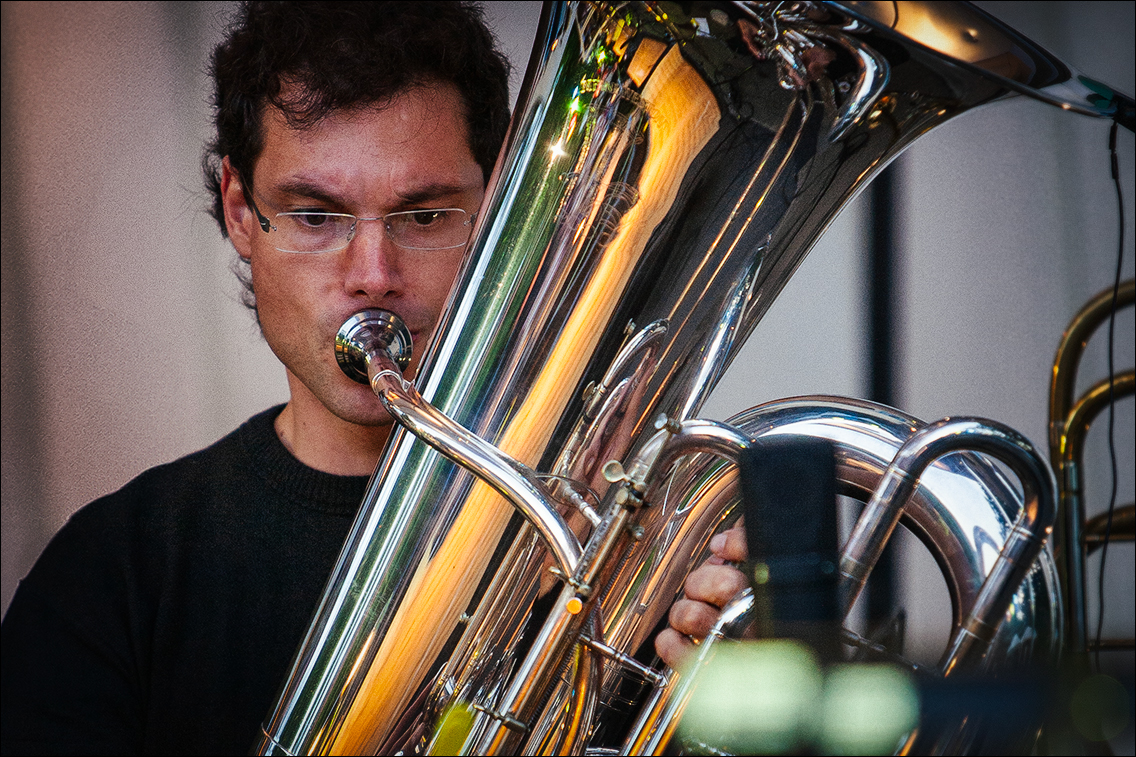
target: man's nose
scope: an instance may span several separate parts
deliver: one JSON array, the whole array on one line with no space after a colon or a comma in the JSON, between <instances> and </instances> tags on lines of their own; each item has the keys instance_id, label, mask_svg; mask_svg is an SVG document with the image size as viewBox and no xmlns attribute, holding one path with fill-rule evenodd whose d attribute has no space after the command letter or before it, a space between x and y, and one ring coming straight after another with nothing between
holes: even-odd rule
<instances>
[{"instance_id":1,"label":"man's nose","mask_svg":"<svg viewBox=\"0 0 1136 757\"><path fill-rule=\"evenodd\" d=\"M390 239L384 219L358 219L353 236L344 252L345 269L344 284L348 293L354 296L383 297L399 293L401 285L400 258L397 248Z\"/></svg>"}]
</instances>

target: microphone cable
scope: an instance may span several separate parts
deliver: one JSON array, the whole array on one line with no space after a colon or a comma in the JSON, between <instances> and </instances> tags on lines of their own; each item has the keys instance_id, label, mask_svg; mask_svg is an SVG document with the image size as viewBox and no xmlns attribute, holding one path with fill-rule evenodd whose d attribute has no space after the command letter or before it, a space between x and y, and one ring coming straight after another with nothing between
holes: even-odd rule
<instances>
[{"instance_id":1,"label":"microphone cable","mask_svg":"<svg viewBox=\"0 0 1136 757\"><path fill-rule=\"evenodd\" d=\"M1109 380L1108 427L1108 443L1111 467L1111 491L1105 530L1101 550L1101 560L1098 573L1098 613L1094 647L1095 651L1095 668L1100 671L1100 657L1104 610L1104 591L1105 569L1118 488L1118 469L1115 445L1114 350L1114 335L1119 285L1121 280L1125 231L1124 212L1116 146L1117 142L1118 122L1114 120L1109 133L1109 146L1111 162L1111 175L1114 183L1118 209L1118 242L1115 274L1107 341L1107 364Z\"/></svg>"}]
</instances>

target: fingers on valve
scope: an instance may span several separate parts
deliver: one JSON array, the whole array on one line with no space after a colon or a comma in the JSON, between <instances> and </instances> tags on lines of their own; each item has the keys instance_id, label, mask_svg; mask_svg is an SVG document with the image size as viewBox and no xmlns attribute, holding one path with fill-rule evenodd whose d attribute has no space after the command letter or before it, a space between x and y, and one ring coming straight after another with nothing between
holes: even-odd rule
<instances>
[{"instance_id":1,"label":"fingers on valve","mask_svg":"<svg viewBox=\"0 0 1136 757\"><path fill-rule=\"evenodd\" d=\"M748 556L747 542L744 527L735 527L714 536L710 543L710 549L714 555L728 562L744 562Z\"/></svg>"},{"instance_id":2,"label":"fingers on valve","mask_svg":"<svg viewBox=\"0 0 1136 757\"><path fill-rule=\"evenodd\" d=\"M689 599L682 599L675 602L670 611L668 620L671 628L681 634L692 637L701 638L707 635L717 620L720 614L720 609L706 603Z\"/></svg>"},{"instance_id":3,"label":"fingers on valve","mask_svg":"<svg viewBox=\"0 0 1136 757\"><path fill-rule=\"evenodd\" d=\"M667 665L673 668L679 668L695 649L693 642L686 636L671 628L667 628L657 635L655 641L656 652Z\"/></svg>"},{"instance_id":4,"label":"fingers on valve","mask_svg":"<svg viewBox=\"0 0 1136 757\"><path fill-rule=\"evenodd\" d=\"M685 594L690 599L708 603L721 608L740 591L748 585L745 575L737 568L727 565L712 565L706 564L691 572L685 583Z\"/></svg>"}]
</instances>

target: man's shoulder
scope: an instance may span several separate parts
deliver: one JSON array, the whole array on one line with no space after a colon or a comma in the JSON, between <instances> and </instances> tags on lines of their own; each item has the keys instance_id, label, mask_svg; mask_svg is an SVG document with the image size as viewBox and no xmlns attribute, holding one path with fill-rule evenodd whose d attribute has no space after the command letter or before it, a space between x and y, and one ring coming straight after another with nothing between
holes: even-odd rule
<instances>
[{"instance_id":1,"label":"man's shoulder","mask_svg":"<svg viewBox=\"0 0 1136 757\"><path fill-rule=\"evenodd\" d=\"M207 447L172 461L147 469L110 497L120 493L130 494L137 490L159 493L170 491L169 487L189 486L200 487L213 480L231 484L230 477L236 476L238 482L261 465L264 457L274 445L278 446L273 424L283 407L279 405L253 416L231 432Z\"/></svg>"},{"instance_id":2,"label":"man's shoulder","mask_svg":"<svg viewBox=\"0 0 1136 757\"><path fill-rule=\"evenodd\" d=\"M270 443L259 438L270 432L279 407L256 415L212 445L171 462L148 469L116 491L99 498L76 511L51 540L25 581L46 586L69 585L78 579L74 571L122 570L128 573L154 574L155 562L167 562L186 549L214 544L219 535L239 526L237 520L250 521L270 506L263 481L258 481L257 445Z\"/></svg>"},{"instance_id":3,"label":"man's shoulder","mask_svg":"<svg viewBox=\"0 0 1136 757\"><path fill-rule=\"evenodd\" d=\"M256 415L222 438L207 447L172 461L147 469L116 491L97 499L74 513L64 529L100 533L108 531L121 535L156 529L163 532L174 524L220 509L227 509L235 502L246 502L262 489L260 459L263 449L274 443L272 425L282 406L277 406Z\"/></svg>"}]
</instances>

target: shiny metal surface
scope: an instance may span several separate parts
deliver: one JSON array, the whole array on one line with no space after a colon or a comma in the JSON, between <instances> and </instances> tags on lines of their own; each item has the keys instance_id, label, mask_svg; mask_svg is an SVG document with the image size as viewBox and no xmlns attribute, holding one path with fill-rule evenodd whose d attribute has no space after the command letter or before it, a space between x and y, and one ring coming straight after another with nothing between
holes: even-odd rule
<instances>
[{"instance_id":1,"label":"shiny metal surface","mask_svg":"<svg viewBox=\"0 0 1136 757\"><path fill-rule=\"evenodd\" d=\"M941 668L945 676L961 667L973 667L982 661L1014 594L1039 555L1056 519L1056 486L1051 473L1027 439L999 423L977 419L943 419L915 432L897 452L844 547L841 562L841 586L845 613L850 611L916 486L929 465L944 455L963 450L979 451L1006 464L1016 474L1024 492L1022 505L984 579L979 594L963 622L956 628Z\"/></svg>"},{"instance_id":2,"label":"shiny metal surface","mask_svg":"<svg viewBox=\"0 0 1136 757\"><path fill-rule=\"evenodd\" d=\"M1085 550L1084 454L1085 442L1090 426L1100 413L1108 408L1110 399L1109 379L1105 378L1095 383L1071 407L1066 418L1066 426L1061 436L1061 455L1055 463L1061 476L1062 536L1061 564L1066 568L1066 596L1070 606L1068 618L1072 637L1069 642L1070 651L1080 653L1088 650L1088 611L1086 599ZM1136 394L1136 371L1130 370L1114 376L1111 400L1116 401Z\"/></svg>"},{"instance_id":3,"label":"shiny metal surface","mask_svg":"<svg viewBox=\"0 0 1136 757\"><path fill-rule=\"evenodd\" d=\"M423 400L411 382L406 381L401 373L410 356L405 344L390 338L389 334L410 334L397 315L385 311L367 310L353 316L340 328L340 334L348 334L351 347L344 350L353 357L351 361L340 361L346 375L354 376L360 354L366 367L368 381L377 396L394 419L420 439L489 484L512 504L535 528L565 574L574 573L579 562L581 549L578 541L553 506L551 497L534 472L470 433ZM361 336L358 324L362 323L381 323L388 328L370 330Z\"/></svg>"},{"instance_id":4,"label":"shiny metal surface","mask_svg":"<svg viewBox=\"0 0 1136 757\"><path fill-rule=\"evenodd\" d=\"M959 67L973 72L1012 91L1070 111L1090 116L1115 119L1129 130L1133 129L1133 97L1115 91L1105 84L1086 77L1001 22L970 3L958 2L889 2L877 0L854 1L835 3L852 17L877 27L890 28L897 39L907 44L915 43L952 59Z\"/></svg>"},{"instance_id":5,"label":"shiny metal surface","mask_svg":"<svg viewBox=\"0 0 1136 757\"><path fill-rule=\"evenodd\" d=\"M680 677L675 671L667 669L667 685L654 687L651 697L647 700L620 753L638 755L662 755L672 738L697 684L697 674L710 660L717 641L726 638L737 638L750 618L754 604L753 590L747 587L727 603L706 638L702 640L685 675Z\"/></svg>"},{"instance_id":6,"label":"shiny metal surface","mask_svg":"<svg viewBox=\"0 0 1136 757\"><path fill-rule=\"evenodd\" d=\"M539 478L518 477L570 507L572 494L594 500L599 535L612 521L615 491L638 495L597 475L608 459L629 463L655 437L654 418L689 421L810 247L843 205L912 140L960 112L1018 90L1049 100L1069 70L992 22L1009 46L989 61L904 36L904 24L874 15L895 7L941 15L938 3L748 3L692 4L692 17L676 3L546 5L518 106L453 292L418 372L419 414L484 441L504 477L526 469L574 480L545 487ZM371 753L416 748L445 704L462 700L491 713L507 690L529 687L525 708L540 709L544 686L506 682L517 666L555 677L553 659L527 660L530 606L549 586L543 547L496 487L462 470L415 436L401 428L393 433L265 731L264 747L294 753ZM585 545L577 571L597 572L599 586L616 565L652 591L598 598L604 643L628 653L647 640L647 619L665 612L692 554L683 539L709 539L657 519L675 507L640 510L612 543L604 565L585 558L608 553L583 537L593 524L569 520ZM970 607L970 574L983 575L988 547L970 547L977 534L1001 534L1002 515L969 513L925 526L945 528L948 550L941 559L958 575L959 607ZM564 643L572 637L559 599L549 620ZM697 492L713 494L709 478L690 481ZM651 577L665 553L667 576ZM393 373L373 375L396 390ZM631 532L659 537L650 547ZM974 533L956 533L957 518ZM669 483L665 500L681 498ZM564 544L555 560L568 565ZM415 425L409 404L403 421Z\"/></svg>"},{"instance_id":7,"label":"shiny metal surface","mask_svg":"<svg viewBox=\"0 0 1136 757\"><path fill-rule=\"evenodd\" d=\"M719 459L703 457L684 463L660 486L666 497L653 506L651 519L639 521L645 530L641 545L619 574L605 601L605 616L610 617L604 636L612 646L633 646L643 641L680 592L682 579L666 575L662 565L698 560L717 524L737 517L733 509L737 499L736 480L729 465ZM937 461L921 477L900 520L935 553L951 590L953 623L960 625L977 599L981 585L1020 511L1022 498L996 468L973 454L954 454ZM802 397L768 403L732 418L727 422L749 437L798 435L827 439L836 444L840 493L867 502L899 449L924 424L895 410L863 401L831 397ZM1031 600L1029 614L1041 613L1041 618L1029 621L1039 629L1040 657L1047 657L1062 624L1052 608L1061 606L1051 574L1037 589L1044 598L1039 605ZM1051 557L1046 557L1036 570L1048 575L1054 571ZM630 615L607 609L624 605L639 609Z\"/></svg>"},{"instance_id":8,"label":"shiny metal surface","mask_svg":"<svg viewBox=\"0 0 1136 757\"><path fill-rule=\"evenodd\" d=\"M1055 355L1049 393L1049 440L1051 461L1059 461L1062 456L1062 438L1065 432L1069 413L1073 407L1079 363L1090 338L1110 314L1112 309L1113 289L1109 286L1091 298L1071 320L1060 340ZM1118 311L1136 304L1136 280L1130 279L1121 282L1116 292L1116 307ZM1055 470L1060 482L1061 475Z\"/></svg>"},{"instance_id":9,"label":"shiny metal surface","mask_svg":"<svg viewBox=\"0 0 1136 757\"><path fill-rule=\"evenodd\" d=\"M666 565L699 563L706 556L711 535L740 516L736 470L720 457L696 456L677 467L661 488L667 496L651 508L652 519L639 521L646 533L613 579L603 605L605 641L615 647L633 649L648 641L655 627L681 592L682 578L665 569ZM952 646L945 649L939 668L944 671L951 664L954 639L977 607L988 601L981 598L988 576L1000 572L999 557L1005 544L1016 539L1016 524L1024 512L1023 497L989 460L970 451L942 456L921 473L899 520L927 546L943 573L952 601ZM726 422L750 438L797 436L830 440L836 446L838 490L842 495L869 502L901 448L924 426L921 422L896 410L864 401L836 397L810 396L769 402L733 417ZM1058 655L1062 637L1063 609L1055 563L1048 545L1011 592L1014 596L1003 605L1003 619L988 650L978 663L984 669L1044 662ZM655 691L623 747L624 753L665 726L653 721L647 712L668 712L673 691ZM619 671L605 666L604 690L618 686Z\"/></svg>"},{"instance_id":10,"label":"shiny metal surface","mask_svg":"<svg viewBox=\"0 0 1136 757\"><path fill-rule=\"evenodd\" d=\"M602 619L594 589L607 586L610 563L608 557L618 546L626 550L631 542L641 539L639 527L632 525L650 500L652 489L648 482L657 481L679 458L696 454L707 454L733 461L749 443L749 439L727 424L695 419L679 422L660 416L654 425L660 430L646 442L625 470L613 460L604 475L619 487L614 493L603 524L592 534L581 562L581 567L565 587L525 658L521 662L511 685L486 717L497 722L490 728L486 722L474 725L487 729L480 739L471 739L469 752L477 754L531 752L550 737L547 732L523 730L510 724L532 722L542 701L539 697L557 684L559 662L579 637L578 629L590 612L598 624ZM579 610L566 610L567 602L574 597L582 602ZM618 666L632 668L616 654L607 657ZM657 686L666 677L642 676ZM603 643L599 648L619 650Z\"/></svg>"},{"instance_id":11,"label":"shiny metal surface","mask_svg":"<svg viewBox=\"0 0 1136 757\"><path fill-rule=\"evenodd\" d=\"M347 376L360 383L368 384L367 353L371 350L382 347L401 371L406 369L412 357L412 340L408 327L395 315L383 310L364 310L350 317L337 332L334 346L337 363Z\"/></svg>"}]
</instances>

